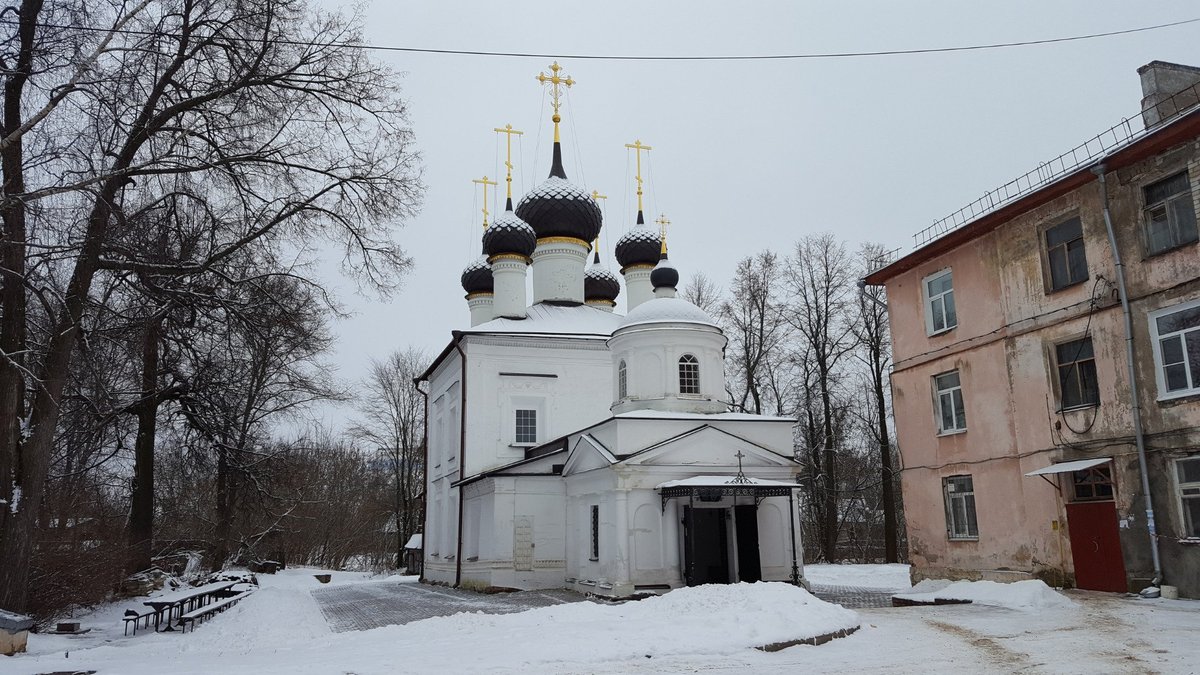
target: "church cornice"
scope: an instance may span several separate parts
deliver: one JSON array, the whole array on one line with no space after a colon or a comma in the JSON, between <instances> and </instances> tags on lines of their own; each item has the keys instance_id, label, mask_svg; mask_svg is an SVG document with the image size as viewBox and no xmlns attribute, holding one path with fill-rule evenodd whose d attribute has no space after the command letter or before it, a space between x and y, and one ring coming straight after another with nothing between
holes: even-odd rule
<instances>
[{"instance_id":1,"label":"church cornice","mask_svg":"<svg viewBox=\"0 0 1200 675\"><path fill-rule=\"evenodd\" d=\"M565 349L583 351L607 351L607 337L601 336L582 336L574 337L552 336L539 336L465 335L463 341L473 344L493 346L523 347L537 349Z\"/></svg>"}]
</instances>

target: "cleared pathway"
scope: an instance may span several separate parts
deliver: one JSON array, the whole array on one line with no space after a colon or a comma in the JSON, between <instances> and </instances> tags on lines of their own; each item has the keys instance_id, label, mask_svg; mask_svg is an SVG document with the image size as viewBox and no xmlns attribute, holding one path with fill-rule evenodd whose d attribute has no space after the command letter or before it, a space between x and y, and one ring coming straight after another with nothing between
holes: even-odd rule
<instances>
[{"instance_id":1,"label":"cleared pathway","mask_svg":"<svg viewBox=\"0 0 1200 675\"><path fill-rule=\"evenodd\" d=\"M312 590L312 595L333 632L359 631L463 612L480 612L490 614L504 614L571 602L587 601L583 595L564 590L528 591L488 595L464 590L413 583L369 582L356 584L345 584Z\"/></svg>"},{"instance_id":2,"label":"cleared pathway","mask_svg":"<svg viewBox=\"0 0 1200 675\"><path fill-rule=\"evenodd\" d=\"M822 585L813 583L812 588L813 594L820 599L829 602L839 604L850 609L863 609L891 607L891 598L894 593L903 592L903 588L894 590L841 585Z\"/></svg>"}]
</instances>

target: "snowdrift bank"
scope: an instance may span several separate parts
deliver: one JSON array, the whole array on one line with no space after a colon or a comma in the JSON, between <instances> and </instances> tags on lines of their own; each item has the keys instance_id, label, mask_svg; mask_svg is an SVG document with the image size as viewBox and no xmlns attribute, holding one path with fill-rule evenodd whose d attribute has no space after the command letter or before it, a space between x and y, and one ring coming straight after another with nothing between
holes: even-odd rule
<instances>
[{"instance_id":1,"label":"snowdrift bank","mask_svg":"<svg viewBox=\"0 0 1200 675\"><path fill-rule=\"evenodd\" d=\"M898 598L920 602L932 602L936 600L965 600L974 603L1026 611L1050 608L1063 608L1075 606L1074 602L1049 587L1041 580L1026 580L1009 583L1001 583L990 581L966 581L952 582L941 580L927 580L919 583L911 593L897 594Z\"/></svg>"},{"instance_id":2,"label":"snowdrift bank","mask_svg":"<svg viewBox=\"0 0 1200 675\"><path fill-rule=\"evenodd\" d=\"M910 565L894 563L892 564L805 564L804 569L805 578L811 583L818 585L836 585L885 590L909 589L911 585L910 578Z\"/></svg>"}]
</instances>

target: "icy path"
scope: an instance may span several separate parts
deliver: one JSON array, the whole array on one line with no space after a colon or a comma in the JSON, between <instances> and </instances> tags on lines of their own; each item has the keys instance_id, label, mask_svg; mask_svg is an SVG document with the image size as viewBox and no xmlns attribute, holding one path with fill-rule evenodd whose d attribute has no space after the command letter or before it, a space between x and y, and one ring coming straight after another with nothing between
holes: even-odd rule
<instances>
[{"instance_id":1,"label":"icy path","mask_svg":"<svg viewBox=\"0 0 1200 675\"><path fill-rule=\"evenodd\" d=\"M566 590L534 591L488 595L463 590L419 584L363 583L313 589L312 593L333 632L365 630L391 625L402 625L413 621L465 612L478 612L486 614L505 614L572 602L585 601L583 596Z\"/></svg>"}]
</instances>

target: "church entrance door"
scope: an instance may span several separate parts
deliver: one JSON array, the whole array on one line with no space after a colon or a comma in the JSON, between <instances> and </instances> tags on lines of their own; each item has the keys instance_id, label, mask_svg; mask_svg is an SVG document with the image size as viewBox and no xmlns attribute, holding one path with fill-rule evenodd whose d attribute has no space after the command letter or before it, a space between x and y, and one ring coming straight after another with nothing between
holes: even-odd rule
<instances>
[{"instance_id":1,"label":"church entrance door","mask_svg":"<svg viewBox=\"0 0 1200 675\"><path fill-rule=\"evenodd\" d=\"M688 586L711 583L730 583L728 510L721 508L695 508L685 507L685 568L689 571Z\"/></svg>"},{"instance_id":2,"label":"church entrance door","mask_svg":"<svg viewBox=\"0 0 1200 675\"><path fill-rule=\"evenodd\" d=\"M751 505L737 505L735 509L735 515L738 563L737 568L740 581L750 583L761 581L761 566L760 562L757 515L757 506Z\"/></svg>"}]
</instances>

